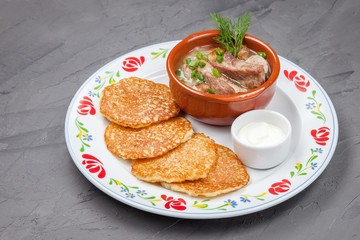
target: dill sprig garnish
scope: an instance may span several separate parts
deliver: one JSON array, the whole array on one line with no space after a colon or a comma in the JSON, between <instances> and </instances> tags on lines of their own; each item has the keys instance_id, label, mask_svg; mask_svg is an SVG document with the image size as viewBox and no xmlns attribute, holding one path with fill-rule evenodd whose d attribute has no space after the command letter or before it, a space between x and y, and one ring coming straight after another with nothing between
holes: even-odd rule
<instances>
[{"instance_id":1,"label":"dill sprig garnish","mask_svg":"<svg viewBox=\"0 0 360 240\"><path fill-rule=\"evenodd\" d=\"M217 28L220 32L220 35L214 38L215 41L222 45L227 51L231 52L234 57L236 57L238 53L242 46L243 39L250 25L252 16L250 13L244 13L238 17L238 21L234 21L227 17L223 17L217 13L210 13L209 16L212 20Z\"/></svg>"}]
</instances>

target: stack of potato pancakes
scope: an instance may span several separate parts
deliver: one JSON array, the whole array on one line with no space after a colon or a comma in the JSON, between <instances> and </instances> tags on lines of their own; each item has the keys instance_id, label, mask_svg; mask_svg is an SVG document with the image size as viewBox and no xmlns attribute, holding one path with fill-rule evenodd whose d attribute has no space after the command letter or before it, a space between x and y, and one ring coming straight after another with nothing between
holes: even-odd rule
<instances>
[{"instance_id":1,"label":"stack of potato pancakes","mask_svg":"<svg viewBox=\"0 0 360 240\"><path fill-rule=\"evenodd\" d=\"M186 118L178 116L180 110L173 98L169 89L166 85L135 77L121 79L118 83L106 87L103 91L100 103L100 112L111 122L105 131L105 142L109 151L123 159L133 159L132 174L139 179L149 182L159 182L163 187L188 194L192 196L200 196L211 197L239 189L248 184L249 176L245 167L232 150L217 144L213 140L201 133L194 133L191 124Z\"/></svg>"}]
</instances>

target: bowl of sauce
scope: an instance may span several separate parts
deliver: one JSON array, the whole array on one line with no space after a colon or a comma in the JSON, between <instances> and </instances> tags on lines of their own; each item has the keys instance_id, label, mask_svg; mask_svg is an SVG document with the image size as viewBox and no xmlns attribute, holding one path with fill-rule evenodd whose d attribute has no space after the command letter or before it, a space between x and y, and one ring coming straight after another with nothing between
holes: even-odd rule
<instances>
[{"instance_id":1,"label":"bowl of sauce","mask_svg":"<svg viewBox=\"0 0 360 240\"><path fill-rule=\"evenodd\" d=\"M248 167L259 169L265 169L274 167L285 161L290 149L292 128L288 119L280 113L269 110L254 110L245 113L236 118L232 125L231 130L232 140L233 138L234 151L244 164Z\"/></svg>"}]
</instances>

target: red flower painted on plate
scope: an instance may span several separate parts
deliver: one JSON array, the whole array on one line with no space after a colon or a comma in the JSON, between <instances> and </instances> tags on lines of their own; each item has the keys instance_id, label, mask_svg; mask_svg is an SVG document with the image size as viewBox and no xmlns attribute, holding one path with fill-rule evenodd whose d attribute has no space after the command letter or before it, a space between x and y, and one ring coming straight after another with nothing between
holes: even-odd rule
<instances>
[{"instance_id":1,"label":"red flower painted on plate","mask_svg":"<svg viewBox=\"0 0 360 240\"><path fill-rule=\"evenodd\" d=\"M276 195L280 194L278 193L283 193L288 191L290 188L291 182L289 180L285 179L284 178L281 182L277 182L271 185L271 186L268 190L271 194Z\"/></svg>"},{"instance_id":2,"label":"red flower painted on plate","mask_svg":"<svg viewBox=\"0 0 360 240\"><path fill-rule=\"evenodd\" d=\"M322 146L325 146L327 141L329 140L330 129L327 127L321 127L317 130L315 129L311 130L311 134L314 139L316 143Z\"/></svg>"},{"instance_id":3,"label":"red flower painted on plate","mask_svg":"<svg viewBox=\"0 0 360 240\"><path fill-rule=\"evenodd\" d=\"M90 173L98 173L98 177L100 178L104 178L106 176L106 172L103 166L103 163L99 160L93 156L89 154L83 154L82 156L84 160L82 162L83 165L85 165L85 168L89 170Z\"/></svg>"},{"instance_id":4,"label":"red flower painted on plate","mask_svg":"<svg viewBox=\"0 0 360 240\"><path fill-rule=\"evenodd\" d=\"M140 56L140 58L133 57L129 57L127 58L123 61L123 65L122 67L125 71L129 72L133 72L137 70L143 64L145 60L145 58L144 56Z\"/></svg>"},{"instance_id":5,"label":"red flower painted on plate","mask_svg":"<svg viewBox=\"0 0 360 240\"><path fill-rule=\"evenodd\" d=\"M161 195L161 198L168 203L165 204L165 208L168 209L172 208L176 210L182 211L186 209L186 201L184 199L180 198L176 199L173 197L168 197L165 195Z\"/></svg>"},{"instance_id":6,"label":"red flower painted on plate","mask_svg":"<svg viewBox=\"0 0 360 240\"><path fill-rule=\"evenodd\" d=\"M86 114L95 115L96 113L96 111L94 107L93 102L89 97L85 96L84 96L82 100L79 101L79 104L77 112L82 115L88 115Z\"/></svg>"},{"instance_id":7,"label":"red flower painted on plate","mask_svg":"<svg viewBox=\"0 0 360 240\"><path fill-rule=\"evenodd\" d=\"M297 71L291 71L290 73L286 70L284 70L284 75L291 81L293 81L298 90L300 90L302 92L306 92L308 87L310 86L310 81L305 79L306 78L302 75L297 75Z\"/></svg>"}]
</instances>

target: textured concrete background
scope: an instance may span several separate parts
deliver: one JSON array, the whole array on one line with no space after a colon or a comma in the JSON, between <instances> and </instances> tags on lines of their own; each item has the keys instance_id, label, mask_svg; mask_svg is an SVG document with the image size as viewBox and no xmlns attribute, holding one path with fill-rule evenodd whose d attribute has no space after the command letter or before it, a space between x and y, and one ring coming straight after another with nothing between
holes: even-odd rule
<instances>
[{"instance_id":1,"label":"textured concrete background","mask_svg":"<svg viewBox=\"0 0 360 240\"><path fill-rule=\"evenodd\" d=\"M360 4L359 0L299 1L295 0L277 1L261 0L239 1L197 1L81 0L28 0L0 0L0 239L222 239L360 239L360 123L360 80L359 48L360 32ZM260 212L235 218L212 220L187 220L164 217L141 211L123 204L104 194L96 188L77 170L66 148L64 137L64 121L67 108L75 92L90 75L106 63L127 52L156 43L181 39L194 32L213 28L207 13L215 12L234 17L245 10L254 13L254 21L249 33L267 41L280 55L296 63L310 73L324 87L334 104L339 118L340 132L338 146L332 161L320 177L306 190L282 204Z\"/></svg>"}]
</instances>

